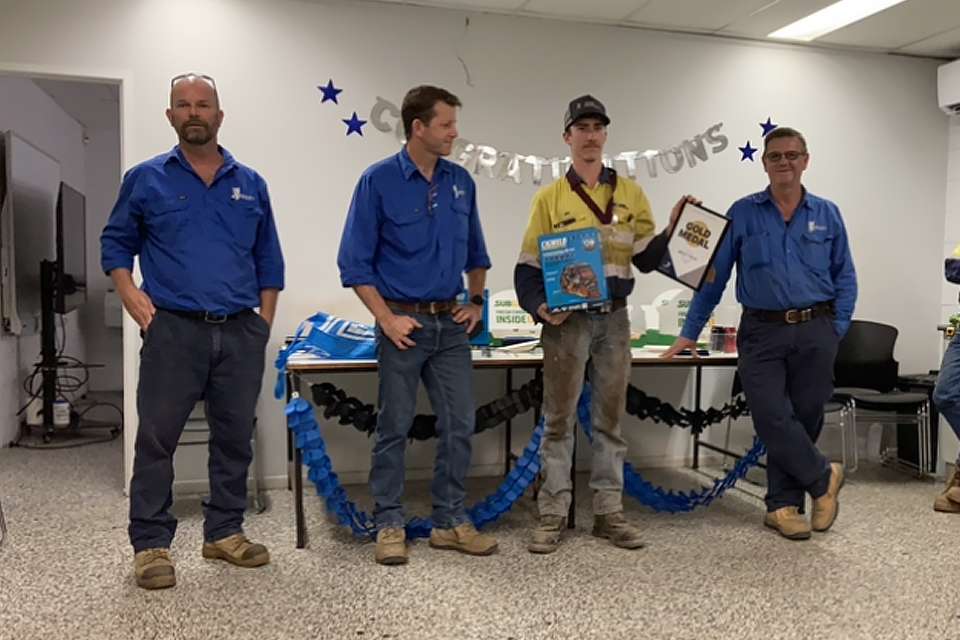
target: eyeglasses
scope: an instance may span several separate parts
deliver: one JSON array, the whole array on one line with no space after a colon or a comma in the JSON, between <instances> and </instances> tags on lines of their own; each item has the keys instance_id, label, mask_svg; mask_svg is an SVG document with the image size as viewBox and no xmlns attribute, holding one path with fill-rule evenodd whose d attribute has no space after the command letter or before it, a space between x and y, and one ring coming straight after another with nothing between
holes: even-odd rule
<instances>
[{"instance_id":1,"label":"eyeglasses","mask_svg":"<svg viewBox=\"0 0 960 640\"><path fill-rule=\"evenodd\" d=\"M207 75L190 72L189 73L185 73L174 76L171 80L171 89L178 82L182 80L189 80L198 78L206 82L216 91L216 84L213 78Z\"/></svg>"},{"instance_id":2,"label":"eyeglasses","mask_svg":"<svg viewBox=\"0 0 960 640\"><path fill-rule=\"evenodd\" d=\"M778 152L769 152L762 157L772 163L776 163L783 159L785 159L791 162L795 161L803 157L808 156L806 152L789 151L784 153Z\"/></svg>"}]
</instances>

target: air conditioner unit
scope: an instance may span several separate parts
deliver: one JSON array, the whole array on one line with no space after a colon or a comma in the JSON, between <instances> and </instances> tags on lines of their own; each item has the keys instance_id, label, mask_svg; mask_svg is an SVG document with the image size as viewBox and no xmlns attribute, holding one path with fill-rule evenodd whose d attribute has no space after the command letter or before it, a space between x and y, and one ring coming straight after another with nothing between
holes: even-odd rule
<instances>
[{"instance_id":1,"label":"air conditioner unit","mask_svg":"<svg viewBox=\"0 0 960 640\"><path fill-rule=\"evenodd\" d=\"M960 59L953 62L939 66L938 69L938 102L941 109L949 115L960 114Z\"/></svg>"}]
</instances>

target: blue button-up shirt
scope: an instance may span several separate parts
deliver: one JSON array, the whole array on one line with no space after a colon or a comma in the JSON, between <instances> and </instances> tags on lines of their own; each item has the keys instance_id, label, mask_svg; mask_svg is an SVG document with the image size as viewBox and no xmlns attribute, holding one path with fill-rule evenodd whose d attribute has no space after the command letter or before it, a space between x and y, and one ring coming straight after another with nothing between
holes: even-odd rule
<instances>
[{"instance_id":1,"label":"blue button-up shirt","mask_svg":"<svg viewBox=\"0 0 960 640\"><path fill-rule=\"evenodd\" d=\"M732 220L714 259L715 280L704 284L692 300L681 335L690 339L696 339L720 299L735 263L737 267L737 299L744 307L765 310L783 310L809 307L817 303L835 300L836 316L834 327L838 336L844 335L850 323L857 295L856 275L845 229L838 207L832 202L806 192L789 223L785 222L768 189L743 198L733 204L726 215Z\"/></svg>"},{"instance_id":2,"label":"blue button-up shirt","mask_svg":"<svg viewBox=\"0 0 960 640\"><path fill-rule=\"evenodd\" d=\"M491 265L482 233L476 201L476 189L473 179L463 167L442 159L438 160L431 183L424 178L405 149L369 167L362 175L354 192L340 244L338 259L342 285L346 287L373 285L384 299L412 302L453 300L463 289L463 273L479 268L488 269Z\"/></svg>"},{"instance_id":3,"label":"blue button-up shirt","mask_svg":"<svg viewBox=\"0 0 960 640\"><path fill-rule=\"evenodd\" d=\"M220 148L224 161L209 188L193 169L178 147L135 166L125 174L117 201L101 237L101 266L106 274L119 267L132 270L134 257L139 255L144 291L158 308L219 313L231 313L259 306L261 289L282 289L284 285L284 263L265 181L258 173L236 161L227 150Z\"/></svg>"}]
</instances>

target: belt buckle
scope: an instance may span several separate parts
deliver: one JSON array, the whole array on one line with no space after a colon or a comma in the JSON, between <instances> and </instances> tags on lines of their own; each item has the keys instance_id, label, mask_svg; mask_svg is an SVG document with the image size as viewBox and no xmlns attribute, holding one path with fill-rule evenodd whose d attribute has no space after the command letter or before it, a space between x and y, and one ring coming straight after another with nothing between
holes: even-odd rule
<instances>
[{"instance_id":1,"label":"belt buckle","mask_svg":"<svg viewBox=\"0 0 960 640\"><path fill-rule=\"evenodd\" d=\"M227 318L227 314L219 314L207 312L204 312L203 320L207 323L214 324L222 324L226 322Z\"/></svg>"},{"instance_id":2,"label":"belt buckle","mask_svg":"<svg viewBox=\"0 0 960 640\"><path fill-rule=\"evenodd\" d=\"M429 314L432 315L437 315L439 312L438 307L438 303L432 300L429 304Z\"/></svg>"},{"instance_id":3,"label":"belt buckle","mask_svg":"<svg viewBox=\"0 0 960 640\"><path fill-rule=\"evenodd\" d=\"M787 324L795 324L801 322L801 312L796 309L791 309L786 311L784 315L784 319Z\"/></svg>"}]
</instances>

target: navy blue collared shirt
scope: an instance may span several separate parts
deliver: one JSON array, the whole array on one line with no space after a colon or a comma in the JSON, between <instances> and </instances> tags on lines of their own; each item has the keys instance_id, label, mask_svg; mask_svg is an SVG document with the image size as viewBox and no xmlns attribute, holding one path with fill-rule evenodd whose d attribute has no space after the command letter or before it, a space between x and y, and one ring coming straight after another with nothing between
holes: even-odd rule
<instances>
[{"instance_id":1,"label":"navy blue collared shirt","mask_svg":"<svg viewBox=\"0 0 960 640\"><path fill-rule=\"evenodd\" d=\"M477 208L475 183L465 168L439 158L430 183L424 178L405 149L369 167L360 178L353 195L340 244L338 259L342 286L373 285L384 299L411 302L453 300L463 289L463 273L479 268L488 269L491 264L484 241Z\"/></svg>"},{"instance_id":2,"label":"navy blue collared shirt","mask_svg":"<svg viewBox=\"0 0 960 640\"><path fill-rule=\"evenodd\" d=\"M210 186L206 185L176 146L170 151L135 166L125 174L117 201L101 236L101 266L106 274L117 268L132 269L135 256L139 256L144 290L157 308L229 314L259 306L261 289L282 289L284 285L284 263L265 181L258 173L236 161L227 150L220 148L224 161Z\"/></svg>"},{"instance_id":3,"label":"navy blue collared shirt","mask_svg":"<svg viewBox=\"0 0 960 640\"><path fill-rule=\"evenodd\" d=\"M849 327L857 295L856 275L845 229L838 207L834 203L806 191L790 222L786 224L768 189L737 200L726 214L732 220L714 259L715 280L705 284L692 300L681 335L695 341L719 300L735 263L737 267L737 299L744 307L765 310L783 310L809 307L817 303L835 300L836 316L834 327L838 336L843 336Z\"/></svg>"}]
</instances>

